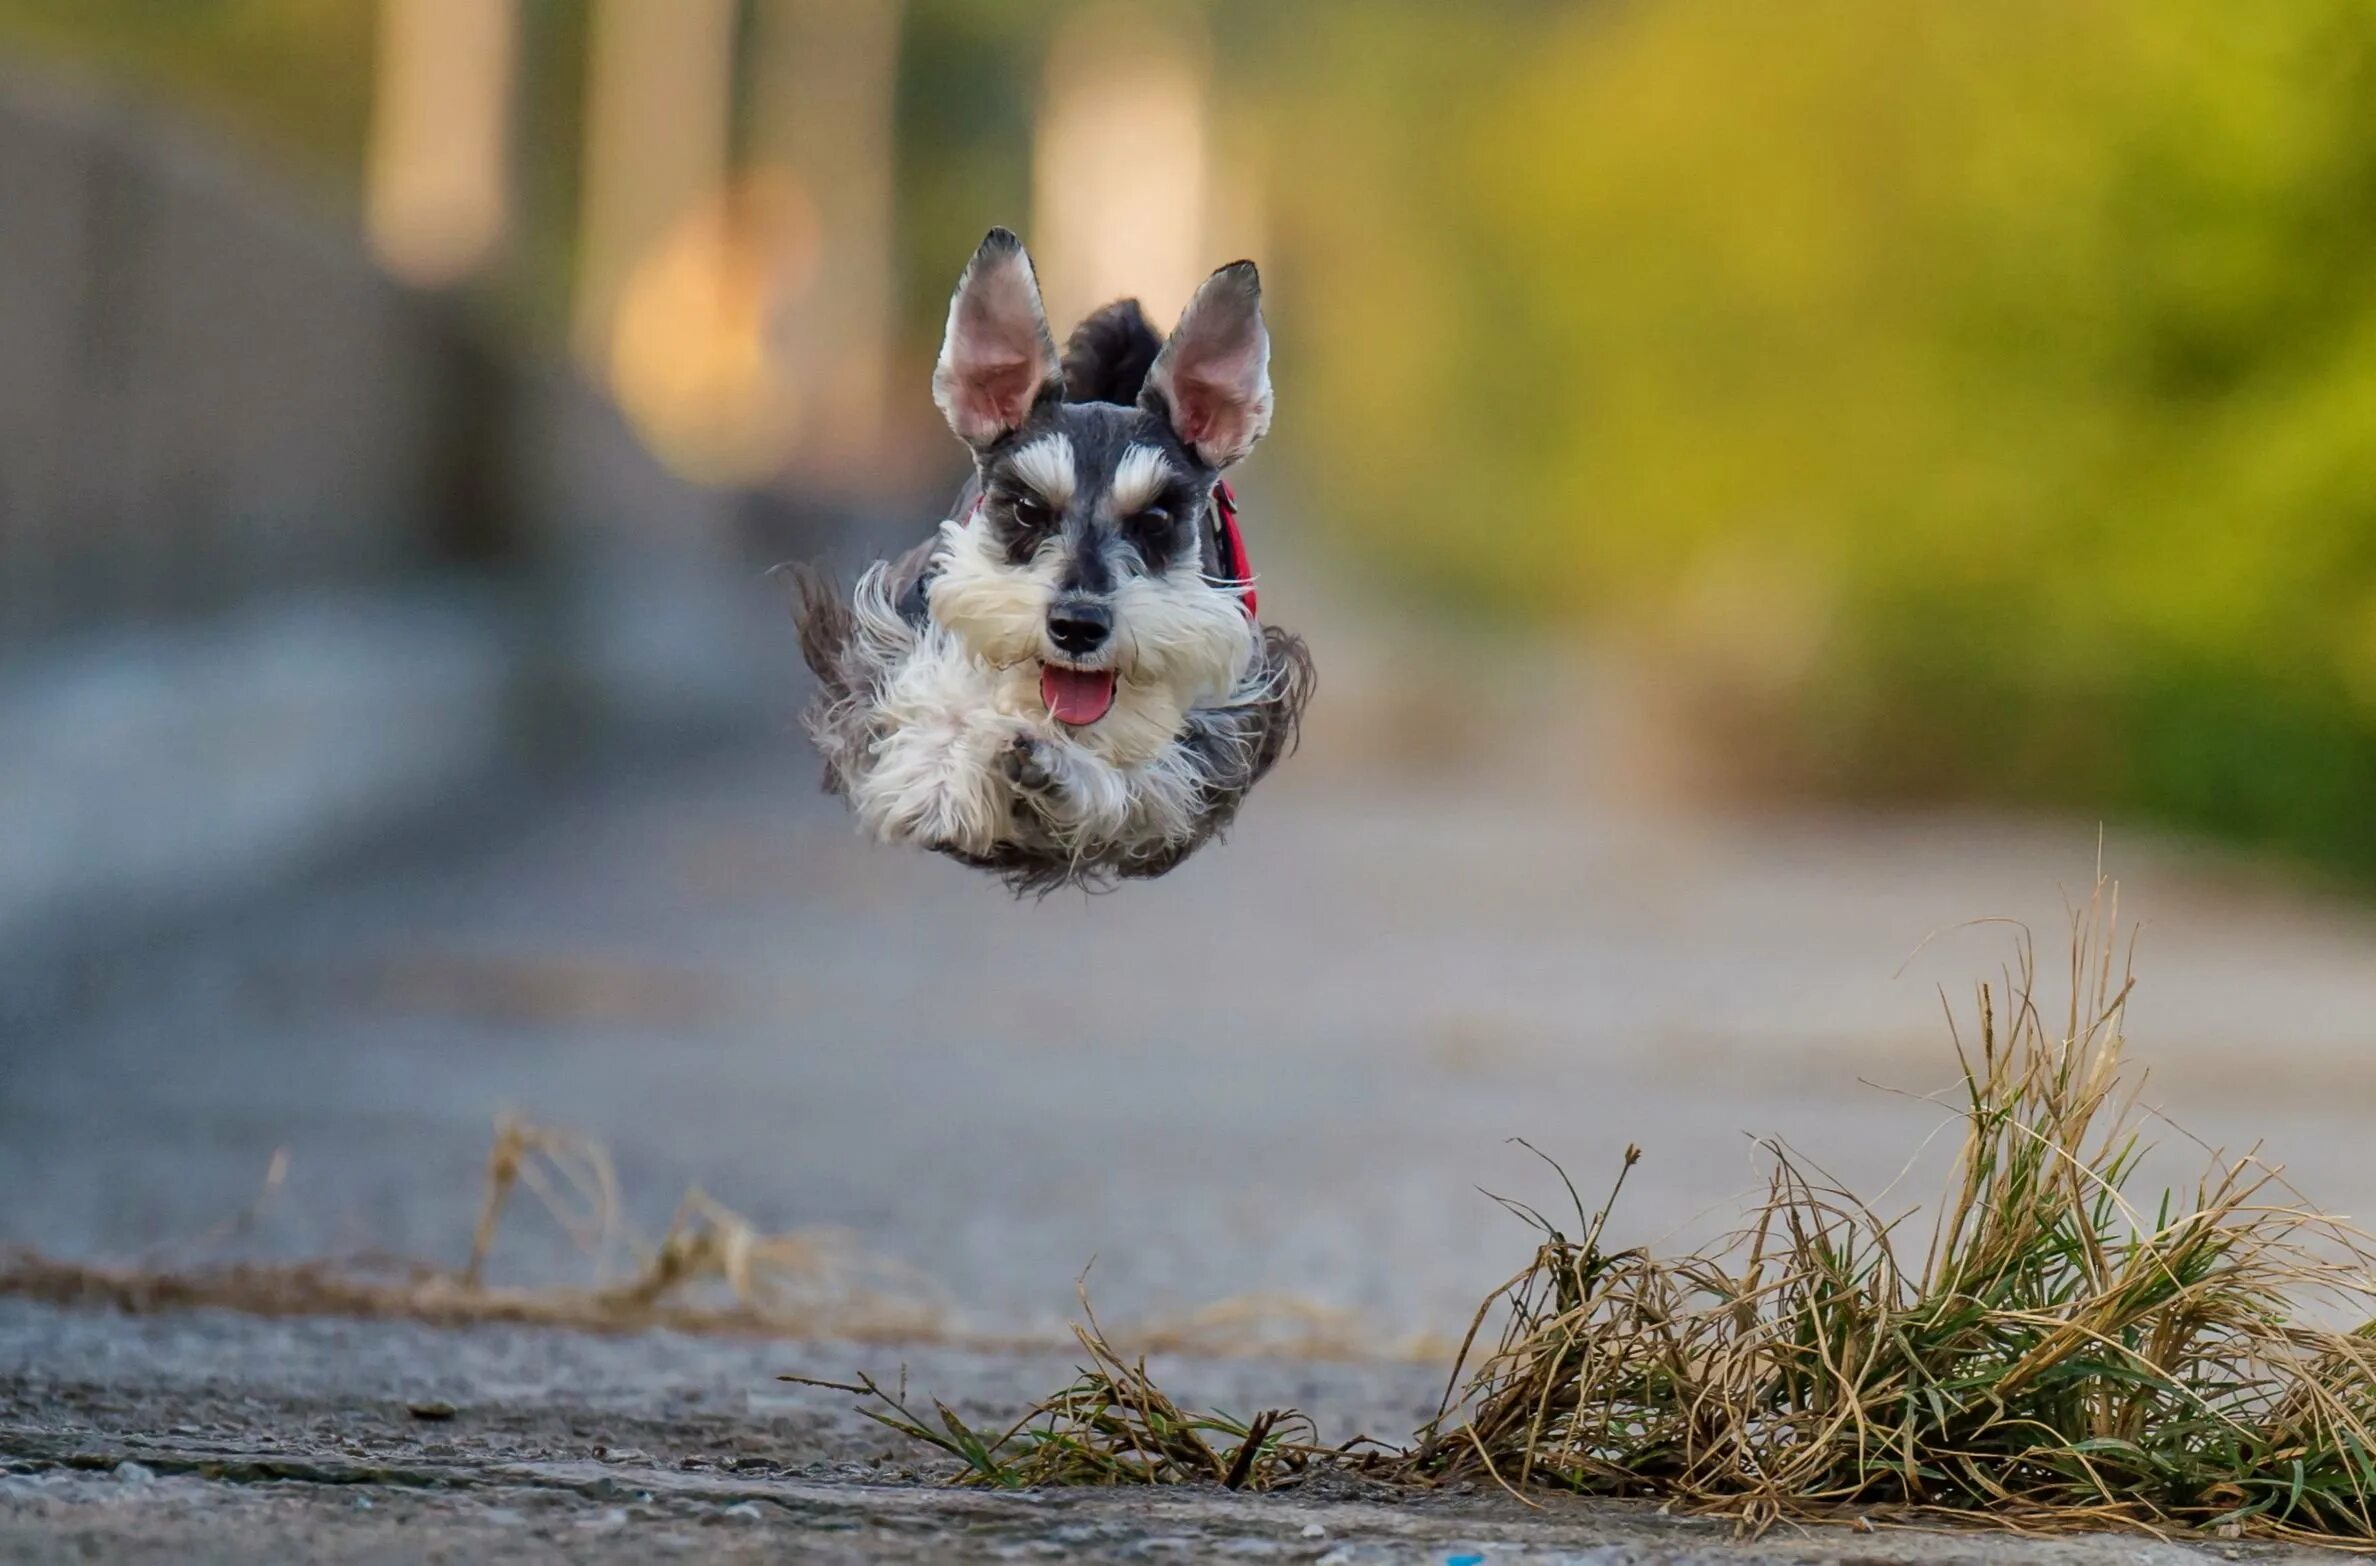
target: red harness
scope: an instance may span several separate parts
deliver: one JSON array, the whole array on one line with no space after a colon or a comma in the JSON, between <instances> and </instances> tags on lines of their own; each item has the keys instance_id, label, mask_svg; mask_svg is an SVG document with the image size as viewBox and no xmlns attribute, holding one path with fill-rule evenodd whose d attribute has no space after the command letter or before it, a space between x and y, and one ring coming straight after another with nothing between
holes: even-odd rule
<instances>
[{"instance_id":1,"label":"red harness","mask_svg":"<svg viewBox=\"0 0 2376 1566\"><path fill-rule=\"evenodd\" d=\"M1222 563L1228 581L1243 584L1242 603L1250 619L1257 618L1257 597L1254 572L1241 535L1234 492L1226 480L1218 480L1214 492L1215 509L1218 516Z\"/></svg>"},{"instance_id":2,"label":"red harness","mask_svg":"<svg viewBox=\"0 0 2376 1566\"><path fill-rule=\"evenodd\" d=\"M1244 544L1233 490L1226 480L1218 480L1213 493L1222 571L1221 585L1242 587L1241 604L1251 620L1257 617L1258 607L1254 573ZM967 515L967 523L981 509L986 497L978 495Z\"/></svg>"}]
</instances>

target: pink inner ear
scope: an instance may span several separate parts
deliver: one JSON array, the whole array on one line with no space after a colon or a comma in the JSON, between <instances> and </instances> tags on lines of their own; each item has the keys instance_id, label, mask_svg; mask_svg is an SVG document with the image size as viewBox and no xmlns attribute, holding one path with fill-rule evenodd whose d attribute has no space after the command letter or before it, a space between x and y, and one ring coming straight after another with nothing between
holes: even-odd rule
<instances>
[{"instance_id":1,"label":"pink inner ear","mask_svg":"<svg viewBox=\"0 0 2376 1566\"><path fill-rule=\"evenodd\" d=\"M1203 444L1218 435L1236 433L1228 428L1230 416L1240 400L1233 386L1200 377L1182 375L1175 383L1177 429L1182 438L1193 444Z\"/></svg>"},{"instance_id":2,"label":"pink inner ear","mask_svg":"<svg viewBox=\"0 0 2376 1566\"><path fill-rule=\"evenodd\" d=\"M960 437L976 444L991 440L1023 423L1043 384L1059 370L1028 261L1018 248L995 253L985 245L962 279L951 304L949 321L933 383L935 399Z\"/></svg>"},{"instance_id":3,"label":"pink inner ear","mask_svg":"<svg viewBox=\"0 0 2376 1566\"><path fill-rule=\"evenodd\" d=\"M1217 416L1215 388L1204 382L1183 379L1176 386L1177 405L1176 412L1177 431L1183 439L1193 444L1205 441L1213 434Z\"/></svg>"},{"instance_id":4,"label":"pink inner ear","mask_svg":"<svg viewBox=\"0 0 2376 1566\"><path fill-rule=\"evenodd\" d=\"M1004 424L1019 424L1027 412L1038 387L1037 366L1028 358L1004 358L968 366L965 375L971 398L985 415Z\"/></svg>"}]
</instances>

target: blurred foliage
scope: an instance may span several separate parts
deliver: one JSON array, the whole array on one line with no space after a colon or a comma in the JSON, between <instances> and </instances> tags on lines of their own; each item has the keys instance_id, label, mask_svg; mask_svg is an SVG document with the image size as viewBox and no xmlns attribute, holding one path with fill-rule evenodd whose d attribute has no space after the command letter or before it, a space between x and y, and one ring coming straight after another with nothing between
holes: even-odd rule
<instances>
[{"instance_id":1,"label":"blurred foliage","mask_svg":"<svg viewBox=\"0 0 2376 1566\"><path fill-rule=\"evenodd\" d=\"M910 364L928 367L937 351L956 271L992 225L1015 225L1030 206L1032 118L1052 8L1019 0L907 0L899 83L897 188L902 222L900 311Z\"/></svg>"},{"instance_id":2,"label":"blurred foliage","mask_svg":"<svg viewBox=\"0 0 2376 1566\"><path fill-rule=\"evenodd\" d=\"M187 107L318 176L350 181L362 154L368 114L377 7L354 0L0 0L0 43L8 52L67 63Z\"/></svg>"},{"instance_id":3,"label":"blurred foliage","mask_svg":"<svg viewBox=\"0 0 2376 1566\"><path fill-rule=\"evenodd\" d=\"M1396 5L1302 14L1276 34L1266 96L1297 156L1277 167L1282 329L1299 335L1282 418L1345 545L1431 597L1544 621L1592 621L1779 723L1784 774L1833 787L2124 808L2376 871L2376 117L2376 8L2348 0L2243 7L2224 0L2008 0L1979 7L1868 0L1774 7L1667 0L1500 11Z\"/></svg>"},{"instance_id":4,"label":"blurred foliage","mask_svg":"<svg viewBox=\"0 0 2376 1566\"><path fill-rule=\"evenodd\" d=\"M378 19L376 0L0 0L0 56L83 73L132 98L158 104L223 133L275 170L299 175L314 195L348 203L359 186L369 128ZM523 77L514 122L521 208L511 272L497 302L536 332L554 338L565 326L580 162L576 154L589 27L584 0L530 0L524 7Z\"/></svg>"},{"instance_id":5,"label":"blurred foliage","mask_svg":"<svg viewBox=\"0 0 2376 1566\"><path fill-rule=\"evenodd\" d=\"M1588 628L1700 693L1747 780L1884 794L2039 801L2207 828L2376 874L2376 541L2376 46L2376 9L2359 0L1995 0L1981 7L1875 0L1750 7L1719 0L1211 1L1222 144L1261 146L1223 174L1266 182L1283 415L1266 470L1291 482L1345 559L1426 604L1505 624ZM361 0L0 0L0 42L133 79L351 180L365 131L374 7ZM1067 7L1022 0L909 0L900 102L901 301L911 365L928 361L952 268L987 225L1027 211L1040 52ZM526 210L514 286L531 321L557 336L571 259L584 0L532 0L519 151Z\"/></svg>"}]
</instances>

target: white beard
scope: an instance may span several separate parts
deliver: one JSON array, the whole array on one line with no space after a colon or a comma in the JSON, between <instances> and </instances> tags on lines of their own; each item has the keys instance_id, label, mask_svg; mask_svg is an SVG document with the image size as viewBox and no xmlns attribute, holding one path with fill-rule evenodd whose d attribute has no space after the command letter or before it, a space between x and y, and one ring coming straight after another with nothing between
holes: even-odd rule
<instances>
[{"instance_id":1,"label":"white beard","mask_svg":"<svg viewBox=\"0 0 2376 1566\"><path fill-rule=\"evenodd\" d=\"M1225 823L1242 793L1279 752L1266 738L1283 721L1286 739L1310 687L1301 645L1277 631L1262 639L1233 592L1210 585L1195 568L1126 582L1115 597L1119 657L1113 707L1095 723L1075 728L1052 717L1040 691L1038 654L1049 584L992 558L978 531L951 522L930 596L931 620L919 628L899 615L890 566L878 563L861 577L824 661L808 650L824 681L806 719L838 787L871 837L889 843L912 843L1007 869L1018 885L1092 881L1107 875L1157 874ZM821 619L817 590L804 583L804 621ZM1017 767L1019 741L1030 761Z\"/></svg>"}]
</instances>

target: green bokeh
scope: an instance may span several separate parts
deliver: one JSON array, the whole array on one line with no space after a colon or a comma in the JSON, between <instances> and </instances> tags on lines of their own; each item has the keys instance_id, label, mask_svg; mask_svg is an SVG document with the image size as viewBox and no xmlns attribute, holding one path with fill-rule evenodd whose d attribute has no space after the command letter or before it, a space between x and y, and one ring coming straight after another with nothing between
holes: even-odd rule
<instances>
[{"instance_id":1,"label":"green bokeh","mask_svg":"<svg viewBox=\"0 0 2376 1566\"><path fill-rule=\"evenodd\" d=\"M1281 166L1282 261L1295 288L1300 454L1347 548L1414 592L1550 622L1584 624L1740 693L1781 728L1791 776L1837 790L2033 801L2162 819L2376 870L2376 7L2137 0L1943 7L1898 0L1764 7L1668 0L1562 11L1387 7L1287 28L1274 105L1306 154Z\"/></svg>"},{"instance_id":2,"label":"green bokeh","mask_svg":"<svg viewBox=\"0 0 2376 1566\"><path fill-rule=\"evenodd\" d=\"M1263 186L1282 410L1264 469L1381 602L1595 636L1707 689L1773 781L1856 795L2003 800L2162 820L2376 873L2376 7L2354 0L1993 0L1984 6L1872 0L1753 6L1713 0L1213 1L1217 112L1261 166L1221 171ZM351 187L367 115L373 7L362 0L0 0L0 44L130 80ZM1030 128L1041 48L1066 7L1009 0L910 0L900 91L899 246L906 355L927 360L950 273L986 224L1028 213ZM584 4L531 0L519 320L550 341L565 319Z\"/></svg>"}]
</instances>

